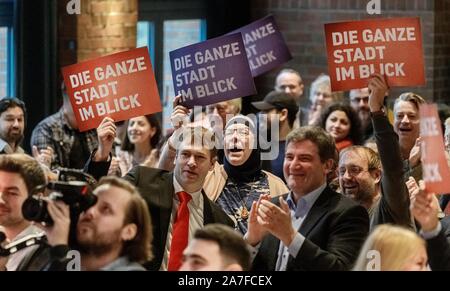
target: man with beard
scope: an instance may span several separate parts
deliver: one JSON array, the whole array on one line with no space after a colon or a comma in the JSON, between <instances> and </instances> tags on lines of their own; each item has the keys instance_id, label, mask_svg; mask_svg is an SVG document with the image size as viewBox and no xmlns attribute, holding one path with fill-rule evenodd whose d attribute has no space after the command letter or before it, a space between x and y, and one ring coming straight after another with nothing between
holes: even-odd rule
<instances>
[{"instance_id":1,"label":"man with beard","mask_svg":"<svg viewBox=\"0 0 450 291\"><path fill-rule=\"evenodd\" d=\"M355 89L351 90L349 95L350 99L350 104L354 110L358 113L358 116L361 122L362 127L362 131L364 135L362 140L366 140L371 137L373 133L373 129L370 117L369 96L369 88L362 88L360 89Z\"/></svg>"},{"instance_id":2,"label":"man with beard","mask_svg":"<svg viewBox=\"0 0 450 291\"><path fill-rule=\"evenodd\" d=\"M23 139L24 135L25 120L26 110L25 105L20 99L10 97L6 97L0 100L0 153L6 154L17 153L22 153L24 152L20 145Z\"/></svg>"},{"instance_id":3,"label":"man with beard","mask_svg":"<svg viewBox=\"0 0 450 291\"><path fill-rule=\"evenodd\" d=\"M384 78L380 75L374 75L369 81L369 88L371 92L369 99L369 104L375 139L379 152L379 156L372 150L366 147L356 146L351 147L341 152L340 156L338 172L340 185L342 193L359 203L368 210L372 229L379 224L391 223L408 227L412 227L411 217L409 209L409 194L403 182L403 166L397 137L384 112L384 107L383 103L388 86Z\"/></svg>"},{"instance_id":4,"label":"man with beard","mask_svg":"<svg viewBox=\"0 0 450 291\"><path fill-rule=\"evenodd\" d=\"M98 199L96 204L81 214L78 221L76 232L77 249L80 253L81 265L79 269L89 271L99 270L106 271L142 271L146 269L141 265L152 258L151 244L152 240L152 226L149 212L145 202L135 187L123 179L113 176L102 178L94 192ZM69 206L63 202L48 200L47 209L54 222L53 226L45 228L48 241L52 248L50 266L44 268L50 270L66 270L70 268L71 262L67 260L67 254L69 250L68 242L70 223Z\"/></svg>"},{"instance_id":5,"label":"man with beard","mask_svg":"<svg viewBox=\"0 0 450 291\"><path fill-rule=\"evenodd\" d=\"M284 180L283 170L283 166L286 136L291 132L294 127L294 122L298 111L298 107L294 100L286 92L281 92L273 91L266 95L263 101L255 102L251 104L263 114L260 119L260 136L267 139L272 138L272 134L276 134L276 140L270 140L271 145L271 151L278 152L277 156L272 158L269 162L263 165L264 170L270 172ZM274 145L278 145L278 149L274 148Z\"/></svg>"}]
</instances>

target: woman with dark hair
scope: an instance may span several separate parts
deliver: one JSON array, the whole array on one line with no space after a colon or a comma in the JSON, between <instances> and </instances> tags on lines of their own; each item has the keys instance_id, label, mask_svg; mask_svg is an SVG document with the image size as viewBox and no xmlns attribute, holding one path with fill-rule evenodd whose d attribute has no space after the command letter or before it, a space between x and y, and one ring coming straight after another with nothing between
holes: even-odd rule
<instances>
[{"instance_id":1,"label":"woman with dark hair","mask_svg":"<svg viewBox=\"0 0 450 291\"><path fill-rule=\"evenodd\" d=\"M333 103L323 110L318 125L325 129L335 140L337 150L340 151L345 148L354 145L360 145L362 137L361 128L361 123L356 112L355 112L351 106L343 103Z\"/></svg>"},{"instance_id":2,"label":"woman with dark hair","mask_svg":"<svg viewBox=\"0 0 450 291\"><path fill-rule=\"evenodd\" d=\"M118 165L121 176L125 175L131 168L137 165L145 163L148 167L156 167L158 160L157 146L161 138L161 126L158 118L154 115L146 115L137 117L131 118L128 123L127 133L123 142L121 150L117 154ZM110 175L111 173L111 167L110 169Z\"/></svg>"}]
</instances>

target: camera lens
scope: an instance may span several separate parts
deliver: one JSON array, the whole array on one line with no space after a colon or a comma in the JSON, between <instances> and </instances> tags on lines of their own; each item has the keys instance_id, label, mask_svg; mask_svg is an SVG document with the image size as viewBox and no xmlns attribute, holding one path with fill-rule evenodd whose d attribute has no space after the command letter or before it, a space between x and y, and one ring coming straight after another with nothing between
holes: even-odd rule
<instances>
[{"instance_id":1,"label":"camera lens","mask_svg":"<svg viewBox=\"0 0 450 291\"><path fill-rule=\"evenodd\" d=\"M24 202L22 206L22 212L23 216L26 220L40 222L44 222L48 224L52 224L52 221L47 211L47 202L43 200L39 199L31 198L27 198Z\"/></svg>"}]
</instances>

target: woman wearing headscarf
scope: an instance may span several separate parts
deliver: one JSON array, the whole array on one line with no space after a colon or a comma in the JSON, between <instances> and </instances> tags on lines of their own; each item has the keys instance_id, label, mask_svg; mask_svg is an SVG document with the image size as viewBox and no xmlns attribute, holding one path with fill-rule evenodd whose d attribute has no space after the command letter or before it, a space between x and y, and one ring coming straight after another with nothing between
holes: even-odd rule
<instances>
[{"instance_id":1,"label":"woman wearing headscarf","mask_svg":"<svg viewBox=\"0 0 450 291\"><path fill-rule=\"evenodd\" d=\"M276 176L268 172L261 169L261 154L256 145L256 130L253 121L249 118L241 115L234 117L227 122L224 133L224 149L225 157L223 165L216 164L214 170L209 173L205 180L203 189L209 198L214 201L229 215L236 221L237 227L243 234L247 232L247 221L252 203L258 200L259 196L263 194L269 194L273 197L288 193L288 189L282 180Z\"/></svg>"},{"instance_id":2,"label":"woman wearing headscarf","mask_svg":"<svg viewBox=\"0 0 450 291\"><path fill-rule=\"evenodd\" d=\"M261 194L269 194L274 197L290 192L287 187L281 179L272 174L261 169L261 158L260 151L256 146L256 129L254 123L250 118L240 115L230 119L226 124L224 131L223 144L225 155L223 166L216 162L214 169L207 176L204 183L203 190L208 197L222 207L225 212L236 222L236 227L243 235L247 230L247 221L252 203L258 199ZM162 150L158 168L171 171L176 154L175 134L168 141ZM175 131L182 126L189 126L189 118L188 120L189 109L181 105L177 105L177 99L174 100L174 109L171 118Z\"/></svg>"}]
</instances>

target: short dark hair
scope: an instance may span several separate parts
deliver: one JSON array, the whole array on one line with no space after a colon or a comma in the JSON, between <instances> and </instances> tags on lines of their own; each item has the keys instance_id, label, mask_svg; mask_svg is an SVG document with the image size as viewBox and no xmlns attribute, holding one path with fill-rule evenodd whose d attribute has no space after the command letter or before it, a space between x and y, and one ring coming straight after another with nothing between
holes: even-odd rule
<instances>
[{"instance_id":1,"label":"short dark hair","mask_svg":"<svg viewBox=\"0 0 450 291\"><path fill-rule=\"evenodd\" d=\"M5 97L1 99L0 100L0 115L4 112L8 110L10 108L18 107L21 108L24 114L24 117L26 117L26 110L25 103L21 100L17 98L13 97Z\"/></svg>"},{"instance_id":2,"label":"short dark hair","mask_svg":"<svg viewBox=\"0 0 450 291\"><path fill-rule=\"evenodd\" d=\"M121 178L114 176L103 176L96 187L106 184L120 188L130 193L130 200L125 211L124 225L129 224L135 224L137 228L137 232L135 237L129 241L125 241L120 255L125 256L132 262L136 262L143 264L149 261L153 258L152 249L152 244L153 236L151 219L148 207L145 201L140 194L136 187L129 182Z\"/></svg>"},{"instance_id":3,"label":"short dark hair","mask_svg":"<svg viewBox=\"0 0 450 291\"><path fill-rule=\"evenodd\" d=\"M354 143L352 144L358 145L362 143L362 131L361 122L357 114L353 108L349 105L341 102L336 102L338 103L333 103L328 106L323 110L319 121L317 125L321 126L322 128L326 129L326 122L330 114L331 114L335 111L341 111L345 113L348 118L350 122L350 129L349 133L347 137Z\"/></svg>"},{"instance_id":4,"label":"short dark hair","mask_svg":"<svg viewBox=\"0 0 450 291\"><path fill-rule=\"evenodd\" d=\"M248 271L250 268L250 253L244 240L241 235L232 228L228 226L221 224L208 224L203 228L196 231L194 235L194 239L200 239L205 240L212 241L218 244L220 252L224 261L229 264L237 263L241 266L244 271Z\"/></svg>"},{"instance_id":5,"label":"short dark hair","mask_svg":"<svg viewBox=\"0 0 450 291\"><path fill-rule=\"evenodd\" d=\"M154 150L155 147L156 148L161 138L162 132L161 125L158 118L153 114L149 114L151 115L145 115L145 116L151 127L155 128L156 129L155 133L150 140L150 144ZM128 135L128 130L125 136L122 147L122 150L133 152L135 147L130 141Z\"/></svg>"},{"instance_id":6,"label":"short dark hair","mask_svg":"<svg viewBox=\"0 0 450 291\"><path fill-rule=\"evenodd\" d=\"M301 142L307 140L311 141L313 143L317 146L320 158L322 163L326 162L326 161L331 159L336 161L337 152L335 142L333 137L322 128L317 126L306 126L295 129L289 133L286 139L286 149L290 142Z\"/></svg>"},{"instance_id":7,"label":"short dark hair","mask_svg":"<svg viewBox=\"0 0 450 291\"><path fill-rule=\"evenodd\" d=\"M288 119L289 127L293 128L295 120L297 117L298 107L288 107L276 106L275 109L279 112L280 112L284 109L286 109L288 112Z\"/></svg>"},{"instance_id":8,"label":"short dark hair","mask_svg":"<svg viewBox=\"0 0 450 291\"><path fill-rule=\"evenodd\" d=\"M33 191L39 187L46 185L46 176L43 169L39 163L33 158L25 154L19 153L13 153L15 154L0 155L0 171L19 174L25 182L28 192L29 197L33 194Z\"/></svg>"}]
</instances>

